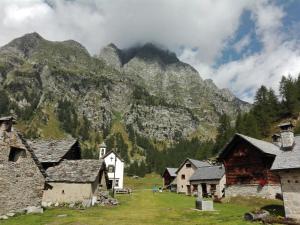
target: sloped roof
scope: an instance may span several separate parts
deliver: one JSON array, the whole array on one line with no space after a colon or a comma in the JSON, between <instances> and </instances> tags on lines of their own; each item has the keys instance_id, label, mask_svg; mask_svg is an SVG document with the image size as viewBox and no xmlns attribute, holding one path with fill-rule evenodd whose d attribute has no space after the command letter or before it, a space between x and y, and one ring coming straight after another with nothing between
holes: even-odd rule
<instances>
[{"instance_id":1,"label":"sloped roof","mask_svg":"<svg viewBox=\"0 0 300 225\"><path fill-rule=\"evenodd\" d=\"M211 166L211 164L205 161L202 161L188 158L189 161L197 167L200 168L198 167Z\"/></svg>"},{"instance_id":2,"label":"sloped roof","mask_svg":"<svg viewBox=\"0 0 300 225\"><path fill-rule=\"evenodd\" d=\"M194 159L186 158L188 159L185 159L181 165L180 165L176 171L176 173L179 171L186 162L186 161L190 161L194 166L198 168L200 167L211 166L211 164L205 161L202 161Z\"/></svg>"},{"instance_id":3,"label":"sloped roof","mask_svg":"<svg viewBox=\"0 0 300 225\"><path fill-rule=\"evenodd\" d=\"M119 154L114 151L115 150L112 150L108 151L104 156L103 154L102 159L105 159L109 154L114 153L117 157L118 158L123 162L124 162L124 161Z\"/></svg>"},{"instance_id":4,"label":"sloped roof","mask_svg":"<svg viewBox=\"0 0 300 225\"><path fill-rule=\"evenodd\" d=\"M12 116L6 116L4 117L0 117L0 121L11 121L15 122L15 118Z\"/></svg>"},{"instance_id":5,"label":"sloped roof","mask_svg":"<svg viewBox=\"0 0 300 225\"><path fill-rule=\"evenodd\" d=\"M178 168L169 168L167 167L166 169L170 175L172 177L176 177L176 175L177 177L176 172Z\"/></svg>"},{"instance_id":6,"label":"sloped roof","mask_svg":"<svg viewBox=\"0 0 300 225\"><path fill-rule=\"evenodd\" d=\"M276 156L277 155L281 152L280 148L276 145L272 143L264 141L257 139L244 135L237 133L236 133L231 140L219 154L218 158L222 158L230 148L233 142L234 142L239 138L243 139L244 140L250 144L255 147L262 152L268 154Z\"/></svg>"},{"instance_id":7,"label":"sloped roof","mask_svg":"<svg viewBox=\"0 0 300 225\"><path fill-rule=\"evenodd\" d=\"M32 158L34 162L39 169L43 176L46 177L47 177L47 175L45 171L37 157L35 153L31 147L28 143L26 139L18 132L17 133L17 134L20 139L22 143L26 148L31 155Z\"/></svg>"},{"instance_id":8,"label":"sloped roof","mask_svg":"<svg viewBox=\"0 0 300 225\"><path fill-rule=\"evenodd\" d=\"M99 172L105 165L103 160L91 160L86 159L84 160L64 160L59 164L57 166L51 167L46 170L46 172L48 176L47 181L50 182L58 182L81 183L91 183L95 181L99 173Z\"/></svg>"},{"instance_id":9,"label":"sloped roof","mask_svg":"<svg viewBox=\"0 0 300 225\"><path fill-rule=\"evenodd\" d=\"M191 176L189 180L191 181L208 180L217 180L221 179L224 175L225 174L225 170L223 166L219 165L217 166L213 166L201 167L196 170L195 173Z\"/></svg>"},{"instance_id":10,"label":"sloped roof","mask_svg":"<svg viewBox=\"0 0 300 225\"><path fill-rule=\"evenodd\" d=\"M292 150L286 151L282 150L276 157L271 168L271 170L276 170L295 169L300 169L300 136L295 136L295 144Z\"/></svg>"},{"instance_id":11,"label":"sloped roof","mask_svg":"<svg viewBox=\"0 0 300 225\"><path fill-rule=\"evenodd\" d=\"M104 143L106 142L101 142L103 143L99 146L102 148L106 148L108 146Z\"/></svg>"},{"instance_id":12,"label":"sloped roof","mask_svg":"<svg viewBox=\"0 0 300 225\"><path fill-rule=\"evenodd\" d=\"M40 162L44 163L49 162L55 163L60 161L72 147L77 141L78 140L71 138L67 138L69 139L53 140L44 140L42 139L34 140L29 143L31 147L35 153Z\"/></svg>"}]
</instances>

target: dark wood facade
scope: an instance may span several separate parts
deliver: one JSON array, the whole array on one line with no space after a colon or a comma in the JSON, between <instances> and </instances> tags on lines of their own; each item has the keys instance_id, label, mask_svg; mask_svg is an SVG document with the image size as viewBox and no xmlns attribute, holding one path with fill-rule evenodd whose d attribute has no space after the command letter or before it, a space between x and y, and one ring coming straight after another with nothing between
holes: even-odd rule
<instances>
[{"instance_id":1,"label":"dark wood facade","mask_svg":"<svg viewBox=\"0 0 300 225\"><path fill-rule=\"evenodd\" d=\"M165 170L162 176L163 177L163 181L165 182L163 182L165 187L171 184L171 183L174 179L174 177L170 176L169 172L167 171L169 170Z\"/></svg>"},{"instance_id":2,"label":"dark wood facade","mask_svg":"<svg viewBox=\"0 0 300 225\"><path fill-rule=\"evenodd\" d=\"M245 184L257 184L263 186L267 184L281 184L278 176L270 170L270 169L275 158L275 155L265 153L251 144L239 137L235 137L231 142L226 148L219 158L220 161L222 161L225 167L226 179L226 185Z\"/></svg>"}]
</instances>

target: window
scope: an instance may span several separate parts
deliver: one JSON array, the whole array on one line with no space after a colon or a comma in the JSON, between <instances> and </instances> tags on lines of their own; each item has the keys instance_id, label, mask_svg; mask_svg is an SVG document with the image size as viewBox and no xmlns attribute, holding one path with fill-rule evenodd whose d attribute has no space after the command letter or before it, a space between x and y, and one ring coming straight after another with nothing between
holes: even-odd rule
<instances>
[{"instance_id":1,"label":"window","mask_svg":"<svg viewBox=\"0 0 300 225\"><path fill-rule=\"evenodd\" d=\"M100 152L101 157L105 155L105 149L101 148L103 149L100 149L101 153Z\"/></svg>"},{"instance_id":2,"label":"window","mask_svg":"<svg viewBox=\"0 0 300 225\"><path fill-rule=\"evenodd\" d=\"M185 180L185 174L182 174L181 177L182 180Z\"/></svg>"},{"instance_id":3,"label":"window","mask_svg":"<svg viewBox=\"0 0 300 225\"><path fill-rule=\"evenodd\" d=\"M114 165L109 165L108 168L108 173L113 173L115 169Z\"/></svg>"},{"instance_id":4,"label":"window","mask_svg":"<svg viewBox=\"0 0 300 225\"><path fill-rule=\"evenodd\" d=\"M20 149L12 147L10 150L9 157L9 161L13 162L17 162L22 158L26 158L26 153L24 149Z\"/></svg>"},{"instance_id":5,"label":"window","mask_svg":"<svg viewBox=\"0 0 300 225\"><path fill-rule=\"evenodd\" d=\"M191 168L191 164L189 163L187 163L186 166L186 168Z\"/></svg>"},{"instance_id":6,"label":"window","mask_svg":"<svg viewBox=\"0 0 300 225\"><path fill-rule=\"evenodd\" d=\"M115 182L115 187L119 187L119 179L116 179Z\"/></svg>"}]
</instances>

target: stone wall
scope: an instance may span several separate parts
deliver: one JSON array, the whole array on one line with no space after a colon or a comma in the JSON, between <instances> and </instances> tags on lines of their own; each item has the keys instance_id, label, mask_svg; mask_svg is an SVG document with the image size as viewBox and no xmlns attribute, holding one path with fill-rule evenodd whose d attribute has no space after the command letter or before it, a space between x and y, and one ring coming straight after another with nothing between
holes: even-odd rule
<instances>
[{"instance_id":1,"label":"stone wall","mask_svg":"<svg viewBox=\"0 0 300 225\"><path fill-rule=\"evenodd\" d=\"M41 206L42 197L44 185L44 178L39 168L33 159L31 154L23 144L19 136L16 132L4 132L0 137L0 215L3 215L9 212L23 209L29 206ZM17 149L21 153L16 161L11 160L10 152L12 147Z\"/></svg>"},{"instance_id":2,"label":"stone wall","mask_svg":"<svg viewBox=\"0 0 300 225\"><path fill-rule=\"evenodd\" d=\"M225 195L226 197L245 196L253 196L271 199L275 199L277 193L281 194L281 189L280 185L266 185L262 187L259 185L244 185L240 184L242 185L231 185L226 187L225 191Z\"/></svg>"},{"instance_id":3,"label":"stone wall","mask_svg":"<svg viewBox=\"0 0 300 225\"><path fill-rule=\"evenodd\" d=\"M190 186L189 178L193 175L197 168L192 164L188 161L185 162L185 163L180 169L177 174L177 193L185 193L186 195L191 194L188 189L188 186ZM189 164L191 164L191 167L186 167L187 162ZM182 176L182 175L184 175L184 180Z\"/></svg>"},{"instance_id":4,"label":"stone wall","mask_svg":"<svg viewBox=\"0 0 300 225\"><path fill-rule=\"evenodd\" d=\"M190 185L196 185L198 186L197 191L198 193L196 194L203 194L202 192L202 188L201 184L205 184L207 189L207 193L210 193L211 195L211 184L216 185L216 190L215 195L222 199L223 195L223 192L222 192L225 187L226 180L226 176L225 175L219 180L209 180L193 181L189 182L192 184Z\"/></svg>"},{"instance_id":5,"label":"stone wall","mask_svg":"<svg viewBox=\"0 0 300 225\"><path fill-rule=\"evenodd\" d=\"M44 193L43 198L43 202L60 203L64 203L81 202L85 200L92 200L92 196L97 196L98 182L97 180L97 184L85 183L77 183L55 182L49 182L49 185L51 185L52 189L45 190Z\"/></svg>"},{"instance_id":6,"label":"stone wall","mask_svg":"<svg viewBox=\"0 0 300 225\"><path fill-rule=\"evenodd\" d=\"M300 220L300 169L296 170L286 171L280 172L280 174L282 187L284 203L286 217L294 218Z\"/></svg>"}]
</instances>

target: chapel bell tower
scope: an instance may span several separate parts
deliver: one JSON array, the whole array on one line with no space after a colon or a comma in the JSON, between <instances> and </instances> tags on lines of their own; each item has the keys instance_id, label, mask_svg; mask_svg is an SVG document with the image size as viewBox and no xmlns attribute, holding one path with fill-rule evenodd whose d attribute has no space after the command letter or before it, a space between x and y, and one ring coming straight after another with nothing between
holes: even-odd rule
<instances>
[{"instance_id":1,"label":"chapel bell tower","mask_svg":"<svg viewBox=\"0 0 300 225\"><path fill-rule=\"evenodd\" d=\"M106 153L106 149L107 147L104 141L100 146L99 149L99 159L101 159Z\"/></svg>"}]
</instances>

